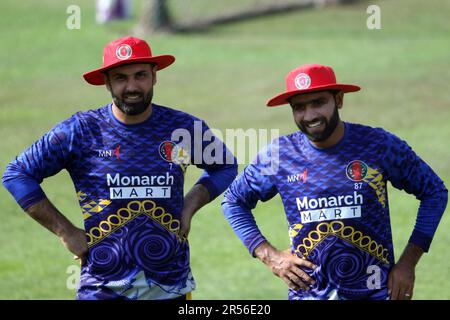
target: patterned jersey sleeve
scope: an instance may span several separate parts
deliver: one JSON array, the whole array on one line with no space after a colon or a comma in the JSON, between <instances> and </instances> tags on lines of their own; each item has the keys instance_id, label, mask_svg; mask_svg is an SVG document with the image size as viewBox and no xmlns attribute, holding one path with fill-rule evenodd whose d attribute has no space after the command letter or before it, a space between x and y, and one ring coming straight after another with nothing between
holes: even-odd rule
<instances>
[{"instance_id":1,"label":"patterned jersey sleeve","mask_svg":"<svg viewBox=\"0 0 450 320\"><path fill-rule=\"evenodd\" d=\"M77 143L80 141L77 137L77 125L78 121L75 115L56 126L48 132L12 161L7 167L3 175L2 181L6 189L10 192L21 207L25 210L46 197L40 185L44 178L55 175L64 168L69 168L73 163L76 158Z\"/></svg>"},{"instance_id":2,"label":"patterned jersey sleeve","mask_svg":"<svg viewBox=\"0 0 450 320\"><path fill-rule=\"evenodd\" d=\"M389 133L386 133L388 148L384 160L388 176L387 177L395 188L406 191L407 193L415 195L420 202L418 213L414 229L409 241L419 246L426 252L428 251L435 232L446 207L448 196L448 192L443 182L437 175L411 148L406 142Z\"/></svg>"},{"instance_id":3,"label":"patterned jersey sleeve","mask_svg":"<svg viewBox=\"0 0 450 320\"><path fill-rule=\"evenodd\" d=\"M226 218L234 231L247 248L254 257L254 251L257 246L266 240L260 231L258 227L251 211L256 205L258 201L268 201L276 195L278 191L271 178L272 168L271 148L269 145L266 149L259 153L255 160L248 166L243 171L231 185L225 194L222 203L222 209Z\"/></svg>"}]
</instances>

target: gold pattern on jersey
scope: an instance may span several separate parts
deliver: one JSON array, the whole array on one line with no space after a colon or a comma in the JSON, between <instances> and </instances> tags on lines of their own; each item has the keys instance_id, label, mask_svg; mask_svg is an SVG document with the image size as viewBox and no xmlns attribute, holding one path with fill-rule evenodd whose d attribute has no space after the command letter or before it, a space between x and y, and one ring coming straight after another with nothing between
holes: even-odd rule
<instances>
[{"instance_id":1,"label":"gold pattern on jersey","mask_svg":"<svg viewBox=\"0 0 450 320\"><path fill-rule=\"evenodd\" d=\"M143 201L130 201L125 208L118 209L116 213L108 216L107 219L100 222L97 227L92 227L86 234L88 238L88 247L91 247L101 241L109 235L122 227L140 215L144 214L154 220L168 231L175 234L178 239L178 232L180 228L180 222L178 219L174 219L171 214L166 212L164 208L158 207L154 201L148 200Z\"/></svg>"},{"instance_id":2,"label":"gold pattern on jersey","mask_svg":"<svg viewBox=\"0 0 450 320\"><path fill-rule=\"evenodd\" d=\"M82 212L83 217L84 221L93 215L98 213L102 211L108 206L111 204L111 200L105 199L92 200L86 203L82 203L88 198L88 195L82 191L78 191L77 194L78 201L79 201Z\"/></svg>"},{"instance_id":3,"label":"gold pattern on jersey","mask_svg":"<svg viewBox=\"0 0 450 320\"><path fill-rule=\"evenodd\" d=\"M368 171L366 177L364 177L363 181L369 184L375 191L378 198L378 200L384 209L386 206L386 184L384 180L383 181L383 176L378 170L368 167Z\"/></svg>"},{"instance_id":4,"label":"gold pattern on jersey","mask_svg":"<svg viewBox=\"0 0 450 320\"><path fill-rule=\"evenodd\" d=\"M354 245L360 249L367 252L384 263L389 264L389 256L388 249L384 248L383 245L379 244L368 236L366 236L361 232L350 226L346 226L342 221L335 221L318 223L316 229L309 232L307 237L303 238L302 244L298 245L294 252L306 259L313 249L329 236L335 236Z\"/></svg>"}]
</instances>

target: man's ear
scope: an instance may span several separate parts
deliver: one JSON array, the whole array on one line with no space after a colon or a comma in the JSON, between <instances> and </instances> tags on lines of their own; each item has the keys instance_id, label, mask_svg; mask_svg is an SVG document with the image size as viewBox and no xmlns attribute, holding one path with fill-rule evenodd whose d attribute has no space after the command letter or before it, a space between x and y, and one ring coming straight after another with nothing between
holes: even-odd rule
<instances>
[{"instance_id":1,"label":"man's ear","mask_svg":"<svg viewBox=\"0 0 450 320\"><path fill-rule=\"evenodd\" d=\"M103 75L105 84L108 91L111 92L111 88L109 78L107 74L105 72Z\"/></svg>"},{"instance_id":2,"label":"man's ear","mask_svg":"<svg viewBox=\"0 0 450 320\"><path fill-rule=\"evenodd\" d=\"M338 109L342 108L343 107L343 103L344 93L341 91L339 92L335 95L336 106L337 104Z\"/></svg>"},{"instance_id":3,"label":"man's ear","mask_svg":"<svg viewBox=\"0 0 450 320\"><path fill-rule=\"evenodd\" d=\"M155 65L153 66L152 67L152 74L153 84L154 86L157 82L157 66Z\"/></svg>"}]
</instances>

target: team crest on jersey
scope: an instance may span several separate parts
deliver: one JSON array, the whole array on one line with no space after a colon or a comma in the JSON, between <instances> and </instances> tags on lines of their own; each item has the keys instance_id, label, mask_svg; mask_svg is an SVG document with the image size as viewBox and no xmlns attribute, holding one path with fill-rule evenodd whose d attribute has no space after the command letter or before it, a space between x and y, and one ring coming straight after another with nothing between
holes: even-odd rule
<instances>
[{"instance_id":1,"label":"team crest on jersey","mask_svg":"<svg viewBox=\"0 0 450 320\"><path fill-rule=\"evenodd\" d=\"M174 142L170 141L164 141L160 144L159 149L159 153L162 159L166 161L178 164L188 164L190 160L189 154L181 147Z\"/></svg>"},{"instance_id":2,"label":"team crest on jersey","mask_svg":"<svg viewBox=\"0 0 450 320\"><path fill-rule=\"evenodd\" d=\"M346 168L346 174L349 180L356 181L358 182L361 181L367 176L368 172L368 166L362 161L358 160L354 160L349 163Z\"/></svg>"},{"instance_id":3,"label":"team crest on jersey","mask_svg":"<svg viewBox=\"0 0 450 320\"><path fill-rule=\"evenodd\" d=\"M125 60L132 56L132 49L129 45L125 44L124 44L116 48L116 54L117 58L121 60Z\"/></svg>"}]
</instances>

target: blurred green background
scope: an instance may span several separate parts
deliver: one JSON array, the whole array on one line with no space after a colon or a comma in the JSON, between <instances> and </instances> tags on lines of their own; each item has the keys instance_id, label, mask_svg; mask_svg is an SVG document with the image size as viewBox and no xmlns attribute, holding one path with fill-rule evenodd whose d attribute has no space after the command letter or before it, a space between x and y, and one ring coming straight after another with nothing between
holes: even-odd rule
<instances>
[{"instance_id":1,"label":"blurred green background","mask_svg":"<svg viewBox=\"0 0 450 320\"><path fill-rule=\"evenodd\" d=\"M175 55L177 60L173 66L159 73L154 102L186 111L206 120L211 128L280 129L280 135L296 131L289 107L265 109L265 100L284 89L284 76L290 70L302 63L320 63L333 66L339 81L363 86L362 92L346 95L341 116L344 120L382 127L406 140L420 156L434 168L448 186L450 181L450 89L450 0L386 0L363 2L354 5L292 12L212 28L200 34L156 35L147 38L155 54L168 53ZM134 19L99 26L95 22L95 3L89 0L29 1L1 0L0 45L0 174L12 159L57 123L77 111L96 108L109 102L110 97L105 88L91 86L82 81L81 74L101 65L102 47L114 38L130 34L137 22L142 1L133 1ZM76 290L66 289L67 268L75 263L56 237L26 216L2 185L0 189L0 299L74 299ZM219 198L195 216L190 236L192 269L198 284L193 299L287 299L286 285L256 259L252 259L222 216ZM424 255L417 269L415 299L450 299L450 244L448 211L442 219L429 253ZM418 204L416 198L389 187L392 226L397 259L407 241L414 225ZM268 203L260 204L254 212L261 229L270 241L281 248L288 247L287 225L280 198L276 198ZM76 224L82 227L82 217L69 176L65 171L44 181L43 188L54 204ZM171 9L177 16L196 15L195 20L205 12L221 10L225 4L238 6L249 1L171 1ZM381 7L382 30L368 30L366 9L370 3ZM81 7L81 30L66 29L67 7L73 4ZM186 178L186 191L201 173L192 167Z\"/></svg>"}]
</instances>

